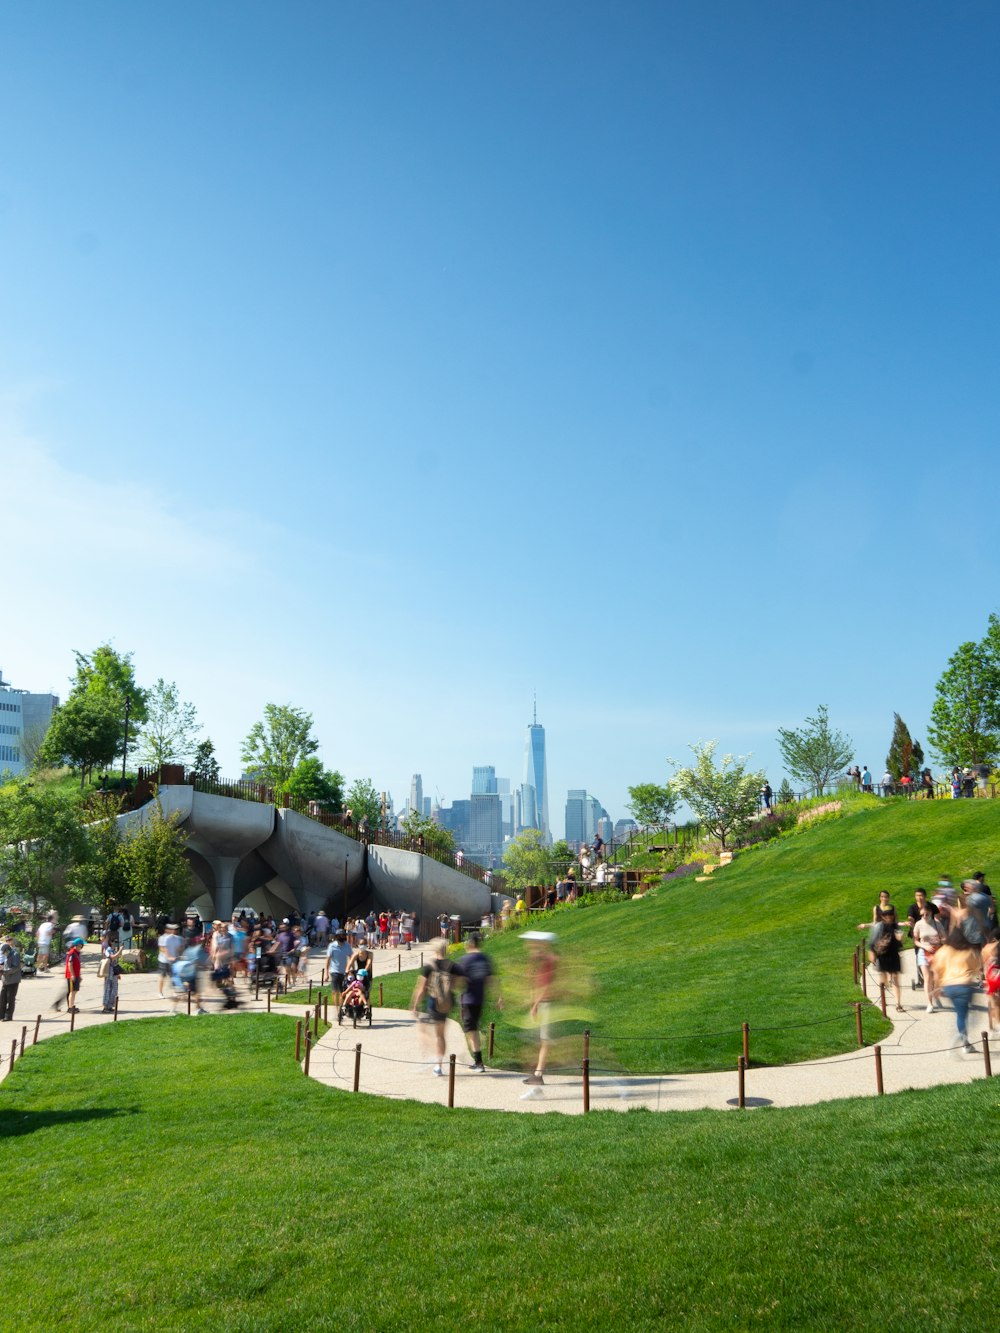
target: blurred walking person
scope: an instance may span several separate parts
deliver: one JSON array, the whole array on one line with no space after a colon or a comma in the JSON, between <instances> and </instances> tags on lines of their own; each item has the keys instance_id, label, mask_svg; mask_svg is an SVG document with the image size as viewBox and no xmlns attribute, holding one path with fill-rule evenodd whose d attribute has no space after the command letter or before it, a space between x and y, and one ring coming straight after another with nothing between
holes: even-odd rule
<instances>
[{"instance_id":1,"label":"blurred walking person","mask_svg":"<svg viewBox=\"0 0 1000 1333\"><path fill-rule=\"evenodd\" d=\"M530 1016L537 1024L538 1050L533 1073L523 1080L528 1086L522 1100L541 1095L548 1052L551 1040L552 1008L558 965L558 958L552 946L557 937L549 932L527 931L519 937L529 945L528 973L531 997Z\"/></svg>"},{"instance_id":2,"label":"blurred walking person","mask_svg":"<svg viewBox=\"0 0 1000 1333\"><path fill-rule=\"evenodd\" d=\"M968 1037L968 1015L971 1007L973 993L980 977L979 952L961 930L956 928L950 931L944 943L935 953L933 963L936 984L940 990L951 1002L955 1011L958 1038L968 1053L976 1053Z\"/></svg>"}]
</instances>

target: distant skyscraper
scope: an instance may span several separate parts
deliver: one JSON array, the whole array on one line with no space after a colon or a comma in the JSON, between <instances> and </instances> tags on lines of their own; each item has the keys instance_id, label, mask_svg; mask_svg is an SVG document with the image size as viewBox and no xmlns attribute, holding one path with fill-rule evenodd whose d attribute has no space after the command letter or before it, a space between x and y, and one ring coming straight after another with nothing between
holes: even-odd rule
<instances>
[{"instance_id":1,"label":"distant skyscraper","mask_svg":"<svg viewBox=\"0 0 1000 1333\"><path fill-rule=\"evenodd\" d=\"M498 790L494 766L473 766L471 795L496 794Z\"/></svg>"},{"instance_id":2,"label":"distant skyscraper","mask_svg":"<svg viewBox=\"0 0 1000 1333\"><path fill-rule=\"evenodd\" d=\"M528 725L525 746L524 783L522 787L522 816L525 827L536 827L541 831L546 842L551 842L547 789L547 775L544 728L537 722L537 707L534 708L533 723ZM529 823L526 816L524 787L531 787L534 792L534 821Z\"/></svg>"},{"instance_id":3,"label":"distant skyscraper","mask_svg":"<svg viewBox=\"0 0 1000 1333\"><path fill-rule=\"evenodd\" d=\"M539 828L538 820L535 789L531 784L523 783L518 792L518 806L519 812L517 817L518 831L528 828Z\"/></svg>"},{"instance_id":4,"label":"distant skyscraper","mask_svg":"<svg viewBox=\"0 0 1000 1333\"><path fill-rule=\"evenodd\" d=\"M587 840L587 792L583 789L572 789L568 791L565 810L565 833L566 841L572 846L578 847Z\"/></svg>"},{"instance_id":5,"label":"distant skyscraper","mask_svg":"<svg viewBox=\"0 0 1000 1333\"><path fill-rule=\"evenodd\" d=\"M502 818L501 799L498 793L473 793L471 797L470 818L470 844L477 850L491 853L499 850L502 844Z\"/></svg>"},{"instance_id":6,"label":"distant skyscraper","mask_svg":"<svg viewBox=\"0 0 1000 1333\"><path fill-rule=\"evenodd\" d=\"M414 774L411 779L410 795L409 800L409 808L415 811L419 814L423 814L423 795L422 778L421 774Z\"/></svg>"},{"instance_id":7,"label":"distant skyscraper","mask_svg":"<svg viewBox=\"0 0 1000 1333\"><path fill-rule=\"evenodd\" d=\"M511 792L511 783L509 778L497 778L497 792L500 796L502 815L502 832L504 839L514 834L514 799Z\"/></svg>"}]
</instances>

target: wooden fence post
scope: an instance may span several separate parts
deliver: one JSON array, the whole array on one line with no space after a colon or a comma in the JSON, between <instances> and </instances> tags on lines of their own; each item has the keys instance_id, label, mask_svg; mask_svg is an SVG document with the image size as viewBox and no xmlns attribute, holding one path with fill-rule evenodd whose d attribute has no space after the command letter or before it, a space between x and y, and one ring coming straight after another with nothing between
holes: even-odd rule
<instances>
[{"instance_id":1,"label":"wooden fence post","mask_svg":"<svg viewBox=\"0 0 1000 1333\"><path fill-rule=\"evenodd\" d=\"M582 1062L583 1092L583 1105L584 1113L589 1113L590 1107L590 1064L589 1057L585 1056Z\"/></svg>"},{"instance_id":2,"label":"wooden fence post","mask_svg":"<svg viewBox=\"0 0 1000 1333\"><path fill-rule=\"evenodd\" d=\"M42 1015L40 1013L37 1017L34 1032L33 1045L37 1044L39 1037L39 1030L42 1019Z\"/></svg>"},{"instance_id":3,"label":"wooden fence post","mask_svg":"<svg viewBox=\"0 0 1000 1333\"><path fill-rule=\"evenodd\" d=\"M877 1095L884 1095L883 1075L881 1057L881 1046L877 1044L873 1047L875 1058L876 1077Z\"/></svg>"},{"instance_id":4,"label":"wooden fence post","mask_svg":"<svg viewBox=\"0 0 1000 1333\"><path fill-rule=\"evenodd\" d=\"M989 1035L987 1031L982 1031L982 1044L986 1077L992 1077L991 1058L989 1047Z\"/></svg>"},{"instance_id":5,"label":"wooden fence post","mask_svg":"<svg viewBox=\"0 0 1000 1333\"><path fill-rule=\"evenodd\" d=\"M884 982L879 984L880 998L880 1006L883 1017L887 1017L886 995Z\"/></svg>"},{"instance_id":6,"label":"wooden fence post","mask_svg":"<svg viewBox=\"0 0 1000 1333\"><path fill-rule=\"evenodd\" d=\"M492 1061L494 1052L495 1022L491 1021L489 1026L488 1043L488 1058Z\"/></svg>"},{"instance_id":7,"label":"wooden fence post","mask_svg":"<svg viewBox=\"0 0 1000 1333\"><path fill-rule=\"evenodd\" d=\"M448 1109L454 1109L454 1104L455 1071L456 1065L456 1057L453 1052L449 1057Z\"/></svg>"},{"instance_id":8,"label":"wooden fence post","mask_svg":"<svg viewBox=\"0 0 1000 1333\"><path fill-rule=\"evenodd\" d=\"M863 1036L862 1013L862 1006L861 1002L854 1002L856 1026L856 1034L857 1044L860 1049L864 1044Z\"/></svg>"},{"instance_id":9,"label":"wooden fence post","mask_svg":"<svg viewBox=\"0 0 1000 1333\"><path fill-rule=\"evenodd\" d=\"M353 1088L354 1093L359 1092L360 1072L362 1047L359 1042L355 1048L355 1062Z\"/></svg>"},{"instance_id":10,"label":"wooden fence post","mask_svg":"<svg viewBox=\"0 0 1000 1333\"><path fill-rule=\"evenodd\" d=\"M738 1059L738 1107L745 1110L745 1077L746 1063L742 1054Z\"/></svg>"},{"instance_id":11,"label":"wooden fence post","mask_svg":"<svg viewBox=\"0 0 1000 1333\"><path fill-rule=\"evenodd\" d=\"M743 1048L742 1053L745 1066L749 1065L749 1039L750 1027L748 1022L744 1021L742 1024L742 1042Z\"/></svg>"}]
</instances>

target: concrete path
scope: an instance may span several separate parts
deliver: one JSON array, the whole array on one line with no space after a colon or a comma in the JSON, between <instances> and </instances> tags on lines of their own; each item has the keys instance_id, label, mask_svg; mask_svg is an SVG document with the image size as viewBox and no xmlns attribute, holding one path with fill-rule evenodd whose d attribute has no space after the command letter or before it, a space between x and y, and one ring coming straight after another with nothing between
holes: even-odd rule
<instances>
[{"instance_id":1,"label":"concrete path","mask_svg":"<svg viewBox=\"0 0 1000 1333\"><path fill-rule=\"evenodd\" d=\"M448 1056L443 1077L435 1077L427 1025L416 1021L409 1011L375 1008L372 1027L332 1026L310 1052L310 1076L328 1086L352 1091L357 1044L361 1046L360 1092L448 1105ZM977 995L968 1025L977 1054L966 1054L957 1044L954 1016L950 1008L927 1015L922 991L911 991L908 973L903 975L905 1015L890 1014L895 1026L881 1044L884 1091L888 1092L970 1081L985 1076L981 1034L988 1026L985 995ZM748 1068L745 1077L746 1104L801 1105L847 1097L876 1095L875 1056L869 1047L826 1059L776 1068ZM547 1074L540 1094L524 1100L523 1074L497 1070L475 1073L458 1023L446 1024L446 1050L456 1055L454 1106L507 1111L582 1113L583 1099L582 1074ZM590 1108L624 1110L641 1105L653 1110L725 1109L736 1104L739 1078L735 1069L721 1073L629 1077L593 1072L590 1081ZM53 1006L65 991L60 967L58 972L21 981L14 1021L0 1025L0 1079L10 1068L11 1042L32 1044L37 1016L41 1015L38 1040L70 1031L69 1015ZM118 1020L171 1015L175 1009L169 998L158 996L159 976L149 973L121 978ZM80 1004L74 1027L78 1031L114 1020L101 1012L102 981L97 977L98 949L90 944L85 952ZM418 945L410 952L376 954L376 975L419 968L423 956ZM266 1011L266 997L255 1002L242 983L238 988L241 1008L233 1013ZM989 1050L1000 1074L1000 1035L989 1038ZM206 1006L213 1014L222 1007L212 988L206 989ZM306 1013L305 1006L282 1005L275 1008L294 1017ZM309 972L318 981L321 964L317 958ZM903 966L912 966L912 956L906 954Z\"/></svg>"}]
</instances>

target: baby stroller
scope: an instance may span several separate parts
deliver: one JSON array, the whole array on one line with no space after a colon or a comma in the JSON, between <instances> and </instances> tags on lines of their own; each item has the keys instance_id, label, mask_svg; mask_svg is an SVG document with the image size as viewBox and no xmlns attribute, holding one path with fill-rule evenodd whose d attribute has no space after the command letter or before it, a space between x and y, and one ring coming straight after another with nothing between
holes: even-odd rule
<instances>
[{"instance_id":1,"label":"baby stroller","mask_svg":"<svg viewBox=\"0 0 1000 1333\"><path fill-rule=\"evenodd\" d=\"M212 971L211 976L213 982L222 994L224 998L224 1009L236 1009L239 1003L237 998L236 989L233 979L232 970L228 965Z\"/></svg>"},{"instance_id":2,"label":"baby stroller","mask_svg":"<svg viewBox=\"0 0 1000 1333\"><path fill-rule=\"evenodd\" d=\"M21 969L22 977L36 976L36 969L37 949L33 947L30 951L26 949L21 956Z\"/></svg>"},{"instance_id":3,"label":"baby stroller","mask_svg":"<svg viewBox=\"0 0 1000 1333\"><path fill-rule=\"evenodd\" d=\"M355 973L350 973L346 979L337 1016L338 1025L341 1024L345 1015L352 1020L353 1025L356 1029L359 1020L367 1022L370 1028L372 1021L372 1008L370 1002L370 979L367 969L360 969Z\"/></svg>"}]
</instances>

